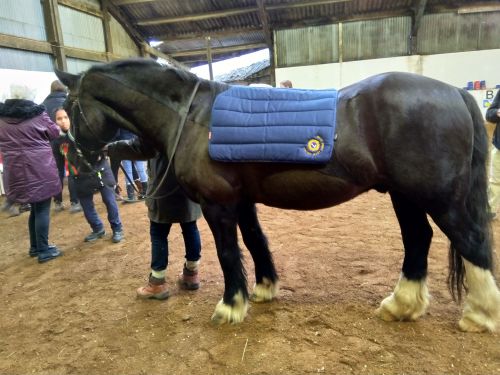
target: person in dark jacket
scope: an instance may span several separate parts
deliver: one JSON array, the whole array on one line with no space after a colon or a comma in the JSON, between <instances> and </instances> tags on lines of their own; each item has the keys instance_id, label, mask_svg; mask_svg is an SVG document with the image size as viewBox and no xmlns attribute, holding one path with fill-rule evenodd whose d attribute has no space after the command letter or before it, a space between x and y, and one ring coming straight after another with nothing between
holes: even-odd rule
<instances>
[{"instance_id":1,"label":"person in dark jacket","mask_svg":"<svg viewBox=\"0 0 500 375\"><path fill-rule=\"evenodd\" d=\"M107 217L112 230L112 242L116 243L121 242L124 236L122 224L119 214L118 208L114 194L114 189L116 182L114 178L107 158L101 153L93 155L93 159L85 159L82 155L78 153L72 140L62 150L72 170L75 188L77 194L86 219L93 231L83 239L86 242L91 242L101 238L106 234L103 223L96 210L93 200L94 193L99 192L107 210ZM102 183L96 190L87 189L87 182L91 175L97 173L100 175ZM70 121L65 110L61 108L56 111L56 117L63 117L69 128ZM69 141L69 136L67 133L65 138Z\"/></svg>"},{"instance_id":2,"label":"person in dark jacket","mask_svg":"<svg viewBox=\"0 0 500 375\"><path fill-rule=\"evenodd\" d=\"M63 254L54 246L50 246L48 241L50 217L50 209L51 197L61 190L61 185L50 143L54 139L59 135L59 127L52 122L45 111L45 106L38 105L29 99L7 99L4 103L0 103L0 146L3 154L5 169L6 194L9 200L15 202L32 204L28 224L30 239L29 256L38 257L39 264L49 261ZM29 89L24 87L24 94L18 91L17 98L24 98L28 96Z\"/></svg>"},{"instance_id":3,"label":"person in dark jacket","mask_svg":"<svg viewBox=\"0 0 500 375\"><path fill-rule=\"evenodd\" d=\"M56 80L51 83L51 93L46 97L42 103L45 107L47 113L53 122L56 123L55 112L57 109L62 107L67 97L67 88L58 80ZM54 156L59 173L62 188L64 185L64 179L66 174L65 159L59 150L59 142L57 139L52 142L52 147ZM62 190L54 196L54 207L55 211L61 211L65 208L63 202ZM71 212L78 212L79 208L78 200L76 196L71 194L71 190L68 185L70 193L70 200L72 209Z\"/></svg>"},{"instance_id":4,"label":"person in dark jacket","mask_svg":"<svg viewBox=\"0 0 500 375\"><path fill-rule=\"evenodd\" d=\"M164 154L158 153L150 146L142 142L138 137L132 140L113 142L107 146L108 155L122 159L137 160L151 159L148 162L149 182L146 197L146 202L150 224L151 254L151 271L147 285L137 289L137 297L143 299L167 299L169 294L165 279L169 253L168 248L168 235L173 223L179 223L182 229L182 233L185 245L185 260L182 273L179 278L179 283L182 288L190 290L196 290L200 287L198 271L201 254L201 243L196 221L201 215L200 206L189 199L179 185L172 167L168 170L168 174L164 182L159 185L167 170L168 159ZM154 191L155 195L151 196Z\"/></svg>"},{"instance_id":5,"label":"person in dark jacket","mask_svg":"<svg viewBox=\"0 0 500 375\"><path fill-rule=\"evenodd\" d=\"M496 125L493 135L492 143L493 145L490 160L490 167L489 186L488 193L489 197L490 213L492 219L495 219L500 203L500 130L499 126L500 120L500 89L494 98L493 102L486 112L486 119L490 122L495 123Z\"/></svg>"}]
</instances>

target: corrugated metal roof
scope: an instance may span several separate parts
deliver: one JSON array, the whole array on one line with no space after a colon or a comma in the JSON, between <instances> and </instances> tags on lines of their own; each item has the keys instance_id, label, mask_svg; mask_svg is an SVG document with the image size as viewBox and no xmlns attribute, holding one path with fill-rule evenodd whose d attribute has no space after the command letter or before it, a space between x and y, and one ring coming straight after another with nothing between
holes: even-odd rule
<instances>
[{"instance_id":1,"label":"corrugated metal roof","mask_svg":"<svg viewBox=\"0 0 500 375\"><path fill-rule=\"evenodd\" d=\"M214 62L236 54L241 54L255 49L255 43L265 44L268 39L263 29L263 22L257 0L108 0L118 8L132 26L147 40L165 40L159 49L168 54L197 50L204 50L206 46L205 36L211 36L211 48L224 48L213 53ZM387 18L398 19L389 26L394 30L408 30L406 20L415 15L418 1L412 0L263 0L266 15L271 34L281 30L373 19ZM498 6L499 0L427 0L425 10L425 15L443 12L456 12L460 7L487 6ZM206 60L205 52L199 51L198 55L193 54L174 57L181 62L194 63L198 60ZM398 40L394 41L388 34L385 38L388 44L395 42L397 51L402 50L402 43ZM236 52L227 49L238 45L240 49Z\"/></svg>"},{"instance_id":2,"label":"corrugated metal roof","mask_svg":"<svg viewBox=\"0 0 500 375\"><path fill-rule=\"evenodd\" d=\"M269 67L270 63L269 59L264 59L266 60L259 61L248 66L236 69L228 73L220 75L215 77L215 81L226 82L244 81L249 77Z\"/></svg>"}]
</instances>

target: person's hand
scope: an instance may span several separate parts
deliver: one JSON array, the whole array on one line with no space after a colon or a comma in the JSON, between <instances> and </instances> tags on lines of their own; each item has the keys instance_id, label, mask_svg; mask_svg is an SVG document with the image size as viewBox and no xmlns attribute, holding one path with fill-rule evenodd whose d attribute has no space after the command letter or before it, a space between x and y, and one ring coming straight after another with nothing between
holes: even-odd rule
<instances>
[{"instance_id":1,"label":"person's hand","mask_svg":"<svg viewBox=\"0 0 500 375\"><path fill-rule=\"evenodd\" d=\"M496 114L498 118L499 116L500 118L500 108L498 109L497 110Z\"/></svg>"},{"instance_id":2,"label":"person's hand","mask_svg":"<svg viewBox=\"0 0 500 375\"><path fill-rule=\"evenodd\" d=\"M108 144L106 144L101 150L102 153L104 157L107 157L108 155Z\"/></svg>"}]
</instances>

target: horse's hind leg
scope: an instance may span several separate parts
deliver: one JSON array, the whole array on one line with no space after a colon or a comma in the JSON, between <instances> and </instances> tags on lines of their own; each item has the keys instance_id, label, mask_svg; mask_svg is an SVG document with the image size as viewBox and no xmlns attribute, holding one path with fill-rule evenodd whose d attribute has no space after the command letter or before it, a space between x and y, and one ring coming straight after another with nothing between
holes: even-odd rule
<instances>
[{"instance_id":1,"label":"horse's hind leg","mask_svg":"<svg viewBox=\"0 0 500 375\"><path fill-rule=\"evenodd\" d=\"M391 192L391 199L400 225L405 252L402 273L393 293L383 300L376 313L381 319L388 321L415 320L424 314L429 302L428 290L426 285L427 265L427 257L433 233L424 211L399 193Z\"/></svg>"},{"instance_id":2,"label":"horse's hind leg","mask_svg":"<svg viewBox=\"0 0 500 375\"><path fill-rule=\"evenodd\" d=\"M450 240L450 270L449 285L452 292L456 288L460 299L460 289L463 280L466 287L466 295L464 309L459 325L462 330L470 332L494 331L500 322L500 292L495 282L492 272L493 266L489 223L483 217L472 221L471 214L461 205L460 208L451 208L446 213L432 215L436 223ZM481 215L487 215L486 211Z\"/></svg>"},{"instance_id":3,"label":"horse's hind leg","mask_svg":"<svg viewBox=\"0 0 500 375\"><path fill-rule=\"evenodd\" d=\"M248 296L246 276L241 257L241 252L238 245L237 232L238 212L237 205L223 205L203 202L202 206L203 214L209 225L214 236L218 256L224 277L224 294L222 300L218 303L212 316L213 321L220 324L227 323L238 323L243 321L246 315L248 307Z\"/></svg>"},{"instance_id":4,"label":"horse's hind leg","mask_svg":"<svg viewBox=\"0 0 500 375\"><path fill-rule=\"evenodd\" d=\"M270 301L275 297L278 291L278 279L271 253L269 250L267 240L260 226L257 215L254 203L242 202L239 207L239 217L238 222L244 243L250 252L254 262L256 282L251 298L253 301L258 302Z\"/></svg>"}]
</instances>

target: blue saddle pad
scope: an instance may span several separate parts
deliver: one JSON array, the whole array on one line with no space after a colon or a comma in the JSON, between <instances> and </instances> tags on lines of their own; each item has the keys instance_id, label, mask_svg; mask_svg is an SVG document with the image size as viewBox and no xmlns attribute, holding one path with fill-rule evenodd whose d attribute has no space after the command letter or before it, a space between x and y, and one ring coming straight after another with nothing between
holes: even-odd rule
<instances>
[{"instance_id":1,"label":"blue saddle pad","mask_svg":"<svg viewBox=\"0 0 500 375\"><path fill-rule=\"evenodd\" d=\"M316 90L284 89L238 86L233 86L216 97L212 110L210 128L209 155L213 160L239 162L265 162L327 163L330 159L333 149L336 113L337 90Z\"/></svg>"}]
</instances>

